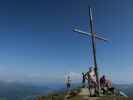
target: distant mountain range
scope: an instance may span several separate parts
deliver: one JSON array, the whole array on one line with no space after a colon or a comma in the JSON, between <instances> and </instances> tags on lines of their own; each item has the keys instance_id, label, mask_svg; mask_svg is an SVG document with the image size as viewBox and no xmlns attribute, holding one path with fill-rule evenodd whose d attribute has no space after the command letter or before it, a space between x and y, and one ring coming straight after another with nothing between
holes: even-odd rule
<instances>
[{"instance_id":1,"label":"distant mountain range","mask_svg":"<svg viewBox=\"0 0 133 100\"><path fill-rule=\"evenodd\" d=\"M114 86L122 91L130 97L133 97L133 84L115 84Z\"/></svg>"},{"instance_id":2,"label":"distant mountain range","mask_svg":"<svg viewBox=\"0 0 133 100\"><path fill-rule=\"evenodd\" d=\"M22 85L22 83L14 82L4 82L0 81L0 100L36 100L35 97L39 95L44 95L50 92L57 91L64 91L65 89L64 84L59 84L55 83L40 85L36 85L23 83ZM133 84L128 85L128 84L121 85L115 84L114 86L118 88L128 95L129 96L133 96ZM75 84L77 85L72 85L75 87L79 85L80 84Z\"/></svg>"}]
</instances>

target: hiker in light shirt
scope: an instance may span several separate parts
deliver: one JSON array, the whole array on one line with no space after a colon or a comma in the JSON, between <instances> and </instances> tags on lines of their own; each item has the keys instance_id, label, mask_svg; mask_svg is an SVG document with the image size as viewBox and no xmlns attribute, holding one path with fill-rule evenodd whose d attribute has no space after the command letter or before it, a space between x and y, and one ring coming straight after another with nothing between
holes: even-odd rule
<instances>
[{"instance_id":1,"label":"hiker in light shirt","mask_svg":"<svg viewBox=\"0 0 133 100\"><path fill-rule=\"evenodd\" d=\"M96 76L95 71L93 67L90 67L88 72L87 76L89 80L90 81L94 84L96 85L97 84L96 80Z\"/></svg>"},{"instance_id":2,"label":"hiker in light shirt","mask_svg":"<svg viewBox=\"0 0 133 100\"><path fill-rule=\"evenodd\" d=\"M90 96L94 96L96 92L97 85L96 78L95 69L92 67L90 67L88 72L86 74L88 82L88 87L90 92ZM93 93L91 92L94 91Z\"/></svg>"},{"instance_id":3,"label":"hiker in light shirt","mask_svg":"<svg viewBox=\"0 0 133 100\"><path fill-rule=\"evenodd\" d=\"M65 81L67 89L70 90L71 85L71 81L70 76L67 76L66 80Z\"/></svg>"}]
</instances>

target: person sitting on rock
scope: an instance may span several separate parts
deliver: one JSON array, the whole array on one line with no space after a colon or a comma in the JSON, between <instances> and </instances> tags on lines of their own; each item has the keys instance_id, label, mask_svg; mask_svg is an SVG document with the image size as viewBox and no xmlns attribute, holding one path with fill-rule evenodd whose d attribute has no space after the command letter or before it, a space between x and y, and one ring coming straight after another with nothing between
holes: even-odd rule
<instances>
[{"instance_id":1,"label":"person sitting on rock","mask_svg":"<svg viewBox=\"0 0 133 100\"><path fill-rule=\"evenodd\" d=\"M106 76L104 74L100 79L100 87L103 88L105 87L106 83Z\"/></svg>"},{"instance_id":2,"label":"person sitting on rock","mask_svg":"<svg viewBox=\"0 0 133 100\"><path fill-rule=\"evenodd\" d=\"M107 79L106 82L106 86L109 94L114 94L115 93L115 89L112 85L112 84L111 80Z\"/></svg>"},{"instance_id":3,"label":"person sitting on rock","mask_svg":"<svg viewBox=\"0 0 133 100\"><path fill-rule=\"evenodd\" d=\"M103 92L104 95L106 91L107 90L106 85L107 84L106 81L106 76L104 74L100 79L100 85L101 89Z\"/></svg>"},{"instance_id":4,"label":"person sitting on rock","mask_svg":"<svg viewBox=\"0 0 133 100\"><path fill-rule=\"evenodd\" d=\"M114 88L112 87L112 83L108 78L107 80L105 75L103 75L100 79L100 85L101 89L103 92L103 94L109 93L109 91L112 95L114 92Z\"/></svg>"}]
</instances>

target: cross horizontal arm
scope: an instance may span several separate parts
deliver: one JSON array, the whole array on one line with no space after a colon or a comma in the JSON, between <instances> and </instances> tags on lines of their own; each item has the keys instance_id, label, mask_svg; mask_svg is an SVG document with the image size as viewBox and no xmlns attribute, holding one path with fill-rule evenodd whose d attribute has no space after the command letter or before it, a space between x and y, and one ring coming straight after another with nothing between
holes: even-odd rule
<instances>
[{"instance_id":1,"label":"cross horizontal arm","mask_svg":"<svg viewBox=\"0 0 133 100\"><path fill-rule=\"evenodd\" d=\"M92 34L78 29L73 29L74 32L78 32L79 33L87 36L91 36ZM108 40L104 38L97 35L97 34L93 35L96 36L94 37L100 40L107 41L108 41Z\"/></svg>"}]
</instances>

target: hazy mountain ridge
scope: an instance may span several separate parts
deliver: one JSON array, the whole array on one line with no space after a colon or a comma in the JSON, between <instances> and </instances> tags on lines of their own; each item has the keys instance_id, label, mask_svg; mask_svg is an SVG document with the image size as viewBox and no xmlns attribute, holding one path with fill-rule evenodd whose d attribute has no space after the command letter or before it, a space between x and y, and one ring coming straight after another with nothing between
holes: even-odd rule
<instances>
[{"instance_id":1,"label":"hazy mountain ridge","mask_svg":"<svg viewBox=\"0 0 133 100\"><path fill-rule=\"evenodd\" d=\"M133 84L115 84L114 86L121 90L122 91L130 97L133 97Z\"/></svg>"}]
</instances>

